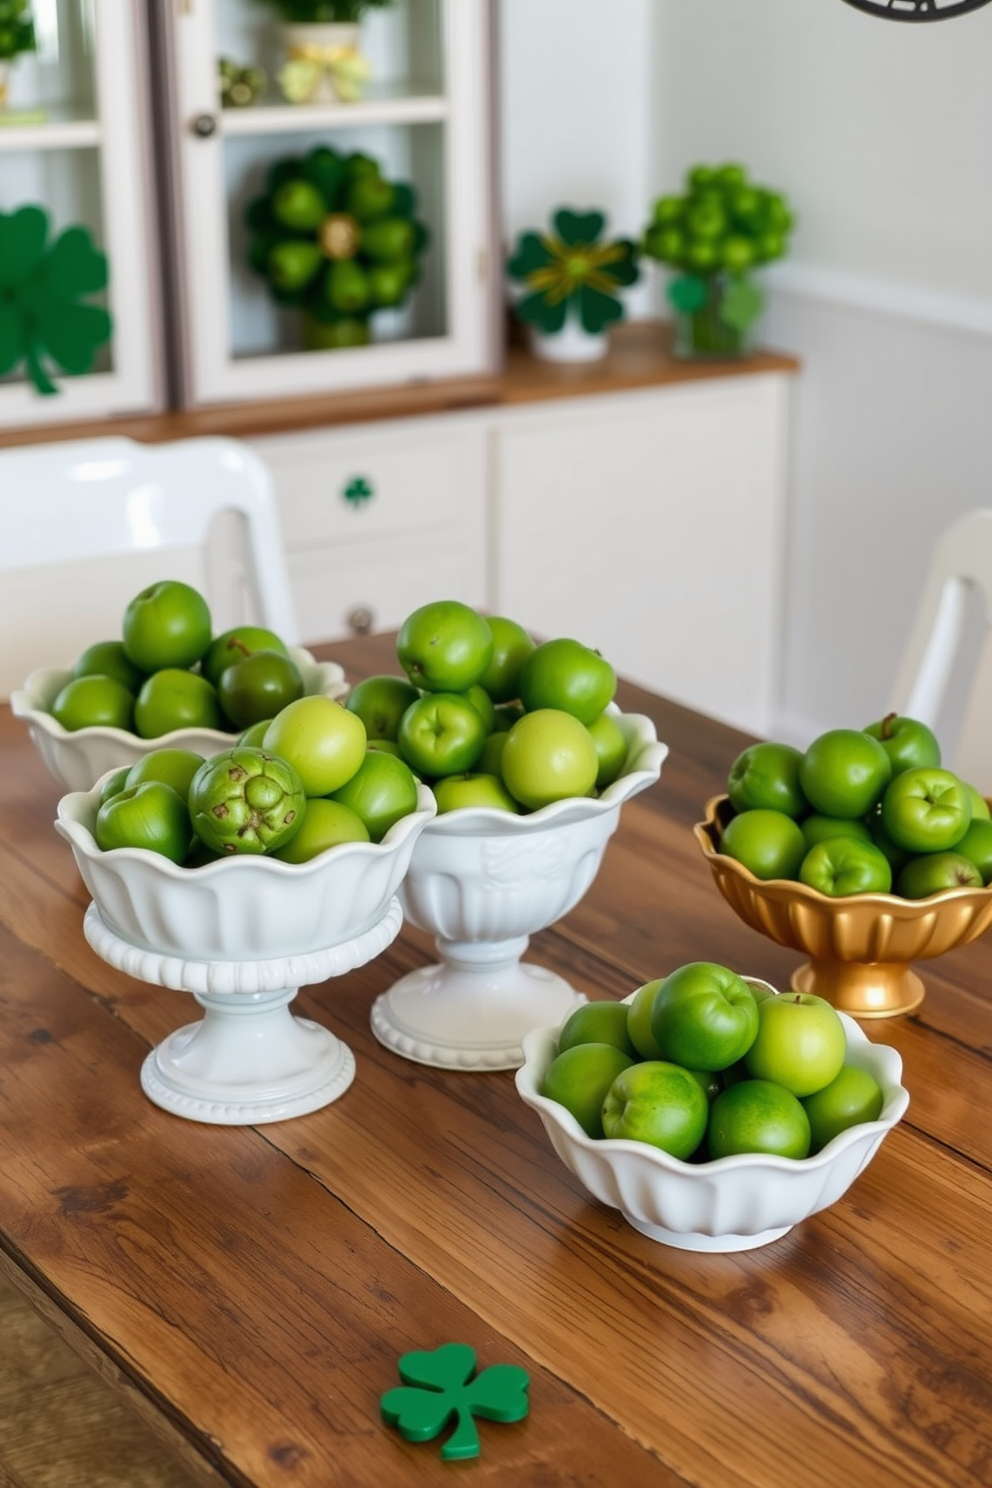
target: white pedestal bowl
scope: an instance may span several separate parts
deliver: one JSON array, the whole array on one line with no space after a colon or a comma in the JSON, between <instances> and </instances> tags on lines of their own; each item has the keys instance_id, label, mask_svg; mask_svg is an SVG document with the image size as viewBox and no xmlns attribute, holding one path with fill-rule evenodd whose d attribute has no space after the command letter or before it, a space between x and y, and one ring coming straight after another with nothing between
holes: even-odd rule
<instances>
[{"instance_id":1,"label":"white pedestal bowl","mask_svg":"<svg viewBox=\"0 0 992 1488\"><path fill-rule=\"evenodd\" d=\"M12 714L26 722L31 737L56 783L68 791L87 791L110 770L128 767L159 748L184 748L207 757L234 746L239 735L206 728L187 728L149 739L114 727L98 726L68 731L53 717L50 710L61 689L72 679L68 668L40 668L30 674L22 687L10 696ZM288 647L289 654L301 669L306 695L322 694L338 700L348 692L343 669L335 662L317 662L310 652L298 647Z\"/></svg>"},{"instance_id":2,"label":"white pedestal bowl","mask_svg":"<svg viewBox=\"0 0 992 1488\"><path fill-rule=\"evenodd\" d=\"M447 1069L488 1070L517 1068L523 1060L522 1039L530 1029L559 1021L586 998L553 972L521 960L531 935L559 920L580 901L594 880L625 800L656 782L668 751L647 716L615 714L629 742L624 772L597 798L569 798L520 817L490 808L465 808L438 816L420 834L399 893L406 919L434 936L440 962L408 974L374 1002L371 1020L374 1034L386 1047L413 1061Z\"/></svg>"},{"instance_id":3,"label":"white pedestal bowl","mask_svg":"<svg viewBox=\"0 0 992 1488\"><path fill-rule=\"evenodd\" d=\"M69 842L82 878L93 898L83 925L88 942L103 959L137 979L193 994L205 1017L176 1031L150 1052L142 1068L141 1085L148 1098L173 1114L212 1124L243 1125L276 1121L321 1108L339 1097L354 1079L355 1063L350 1050L326 1028L291 1014L289 1005L300 987L346 973L380 953L397 936L403 920L397 890L407 870L415 842L437 809L432 793L419 786L417 810L398 822L380 843L345 843L300 866L263 856L242 856L188 869L144 849L99 850L93 836L100 788L68 794L59 801L56 828Z\"/></svg>"}]
</instances>

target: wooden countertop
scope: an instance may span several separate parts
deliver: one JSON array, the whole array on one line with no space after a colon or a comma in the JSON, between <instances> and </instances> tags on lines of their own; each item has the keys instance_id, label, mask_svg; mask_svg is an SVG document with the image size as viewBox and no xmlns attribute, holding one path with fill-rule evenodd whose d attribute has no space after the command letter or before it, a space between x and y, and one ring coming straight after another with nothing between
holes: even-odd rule
<instances>
[{"instance_id":1,"label":"wooden countertop","mask_svg":"<svg viewBox=\"0 0 992 1488\"><path fill-rule=\"evenodd\" d=\"M609 355L599 363L559 364L537 360L520 344L510 344L503 371L499 375L458 379L318 397L291 398L71 424L0 429L0 447L117 434L148 442L221 434L246 438L376 420L523 404L579 395L613 392L767 372L796 372L797 358L764 350L743 361L686 361L672 357L668 324L637 321L613 332Z\"/></svg>"},{"instance_id":2,"label":"wooden countertop","mask_svg":"<svg viewBox=\"0 0 992 1488\"><path fill-rule=\"evenodd\" d=\"M992 1033L987 939L921 967L928 991L918 1015L866 1028L902 1053L910 1110L845 1197L767 1248L725 1256L683 1253L647 1239L587 1195L554 1155L535 1114L519 1101L511 1073L449 1073L410 1063L379 1046L368 1027L371 1002L402 974L435 958L428 938L409 928L378 958L349 975L302 990L295 1006L343 1037L357 1056L357 1080L336 1103L311 1115L256 1129L205 1126L166 1115L141 1094L138 1069L151 1046L195 1015L191 998L116 973L89 949L82 932L86 896L68 849L51 827L58 795L23 727L3 708L0 724L0 1269L148 1419L202 1483L323 1488L449 1481L436 1443L408 1444L378 1418L400 1354L456 1340L473 1345L480 1364L515 1363L531 1372L531 1415L517 1426L481 1422L482 1457L459 1470L486 1484L728 1488L949 1488L992 1483L992 1125L987 1119ZM619 997L686 960L715 959L784 986L799 958L744 927L718 895L690 832L745 737L629 686L621 705L650 714L671 751L658 784L626 805L597 880L569 916L533 940L529 955L593 996ZM375 637L325 647L351 678L396 669L391 639Z\"/></svg>"}]
</instances>

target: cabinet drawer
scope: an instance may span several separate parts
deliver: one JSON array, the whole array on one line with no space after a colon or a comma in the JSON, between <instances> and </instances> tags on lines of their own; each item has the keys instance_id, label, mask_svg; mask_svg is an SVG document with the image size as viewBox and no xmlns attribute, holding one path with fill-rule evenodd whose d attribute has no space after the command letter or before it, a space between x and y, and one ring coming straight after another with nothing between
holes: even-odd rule
<instances>
[{"instance_id":1,"label":"cabinet drawer","mask_svg":"<svg viewBox=\"0 0 992 1488\"><path fill-rule=\"evenodd\" d=\"M484 535L481 527L465 541L456 533L403 536L337 547L315 548L289 554L290 579L304 645L342 638L361 630L396 630L415 608L437 599L456 599L479 608L486 606Z\"/></svg>"},{"instance_id":2,"label":"cabinet drawer","mask_svg":"<svg viewBox=\"0 0 992 1488\"><path fill-rule=\"evenodd\" d=\"M290 551L316 543L359 542L380 536L467 527L482 522L485 474L485 437L480 425L455 419L433 425L430 429L368 423L358 432L323 432L256 441L254 445L274 477L285 543Z\"/></svg>"}]
</instances>

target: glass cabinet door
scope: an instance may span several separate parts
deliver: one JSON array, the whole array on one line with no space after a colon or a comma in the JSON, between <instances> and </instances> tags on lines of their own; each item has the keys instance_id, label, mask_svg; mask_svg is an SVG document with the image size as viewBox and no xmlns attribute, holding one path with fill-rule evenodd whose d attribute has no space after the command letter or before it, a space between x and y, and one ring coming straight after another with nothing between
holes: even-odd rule
<instances>
[{"instance_id":1,"label":"glass cabinet door","mask_svg":"<svg viewBox=\"0 0 992 1488\"><path fill-rule=\"evenodd\" d=\"M65 229L81 225L108 262L108 285L100 294L82 290L81 303L102 305L111 313L111 339L96 348L89 370L70 376L42 350L39 358L55 391L41 394L23 358L0 378L0 426L95 418L156 408L160 401L157 324L158 276L151 217L148 88L145 37L136 33L137 9L129 0L31 0L35 47L19 53L7 69L5 94L0 112L0 212L7 218L25 207L41 207L48 217L47 252ZM4 296L22 314L21 296L35 292L0 267Z\"/></svg>"},{"instance_id":2,"label":"glass cabinet door","mask_svg":"<svg viewBox=\"0 0 992 1488\"><path fill-rule=\"evenodd\" d=\"M286 30L271 0L172 0L168 23L175 174L176 255L183 388L186 405L359 388L487 372L496 358L493 305L500 271L492 251L489 0L402 0L366 13L349 53L357 52L362 71L355 97L337 97L333 65L301 69L312 91L303 97L291 63L335 56ZM257 89L250 102L221 105L218 80L220 62Z\"/></svg>"}]
</instances>

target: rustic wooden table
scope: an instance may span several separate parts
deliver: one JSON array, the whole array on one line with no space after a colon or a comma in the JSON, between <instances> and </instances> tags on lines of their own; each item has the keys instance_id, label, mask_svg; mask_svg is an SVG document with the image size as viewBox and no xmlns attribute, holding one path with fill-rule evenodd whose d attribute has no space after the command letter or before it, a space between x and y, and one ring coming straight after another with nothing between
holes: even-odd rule
<instances>
[{"instance_id":1,"label":"rustic wooden table","mask_svg":"<svg viewBox=\"0 0 992 1488\"><path fill-rule=\"evenodd\" d=\"M900 1049L912 1098L908 1115L844 1199L765 1249L728 1256L683 1253L645 1239L587 1196L553 1154L535 1115L518 1100L511 1073L443 1073L402 1060L377 1044L368 1027L371 1001L401 974L434 958L427 938L407 928L380 958L350 975L300 992L299 1011L333 1027L355 1051L359 1074L346 1095L320 1113L256 1129L208 1127L169 1116L143 1097L137 1076L148 1047L190 1018L187 997L129 979L97 959L82 937L86 896L68 849L52 828L57 794L22 726L3 708L0 722L0 1269L150 1422L202 1483L297 1487L435 1482L468 1470L477 1481L531 1485L694 1485L698 1488L992 1484L992 1122L988 1119L992 1017L987 940L924 967L929 992L918 1016L866 1030ZM718 895L689 829L746 740L721 726L628 687L622 706L651 713L671 752L658 784L626 806L595 885L564 922L534 939L531 954L591 995L618 997L685 960L711 958L784 985L798 958L743 927ZM482 1455L467 1468L442 1464L437 1441L413 1446L380 1422L379 1402L403 1353L455 1340L473 1345L480 1367L505 1361L531 1372L531 1414L515 1426L481 1422ZM327 648L351 678L396 668L390 641L380 637Z\"/></svg>"}]
</instances>

